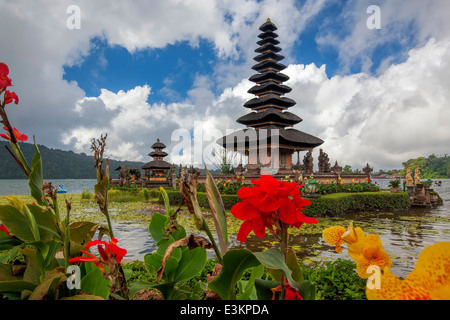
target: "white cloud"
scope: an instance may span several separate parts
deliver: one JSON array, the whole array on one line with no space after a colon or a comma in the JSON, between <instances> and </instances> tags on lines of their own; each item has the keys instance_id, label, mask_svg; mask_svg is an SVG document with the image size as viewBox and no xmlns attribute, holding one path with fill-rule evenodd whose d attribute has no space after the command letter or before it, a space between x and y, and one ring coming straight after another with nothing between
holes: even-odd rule
<instances>
[{"instance_id":1,"label":"white cloud","mask_svg":"<svg viewBox=\"0 0 450 320\"><path fill-rule=\"evenodd\" d=\"M427 156L433 153L442 155L448 153L450 134L446 124L450 121L450 111L448 107L450 80L447 70L450 65L450 40L437 41L432 38L424 47L412 50L404 63L390 66L384 73L378 76L372 76L365 74L356 74L345 76L335 76L330 79L326 76L324 65L320 69L313 65L290 65L286 72L291 76L290 84L293 88L292 96L299 103L291 110L305 120L296 126L300 130L311 133L326 141L321 147L329 154L330 159L337 160L342 165L348 164L355 168L361 168L368 162L377 168L398 168L404 160L421 156Z\"/></svg>"},{"instance_id":2,"label":"white cloud","mask_svg":"<svg viewBox=\"0 0 450 320\"><path fill-rule=\"evenodd\" d=\"M196 1L134 1L134 5L108 1L78 1L82 15L81 30L68 30L66 26L66 9L73 1L0 1L0 44L1 60L9 65L15 90L20 96L20 105L7 108L13 123L23 132L49 147L66 148L88 153L91 140L108 131L107 151L112 158L147 161L151 144L160 137L170 150L179 142L170 140L172 132L181 128L191 132L196 121L202 121L204 133L242 128L235 120L250 111L242 106L251 96L246 92L253 84L246 79L255 72L250 69L254 62L258 28L268 17L277 24L287 63L292 63L285 72L292 77L288 84L294 89L288 96L298 101L292 111L305 120L295 128L315 135L326 141L323 147L333 161L359 168L368 162L379 169L397 167L410 157L448 153L449 130L445 127L450 120L448 105L450 78L447 72L450 62L449 21L446 17L450 5L448 1L381 1L382 29L377 33L366 28L368 0L346 2L342 16L337 20L346 32L344 37L330 29L332 17L328 17L318 38L319 43L336 49L345 70L359 58L364 70L370 70L372 53L381 45L398 41L405 49L415 46L398 65L392 65L393 57L386 57L375 76L369 73L352 74L348 73L328 78L325 66L301 65L292 60L288 44L293 44L311 19L332 1L303 1L301 7L297 1L256 0ZM97 97L87 97L77 83L63 80L63 66L80 64L88 53L91 38L101 36L110 45L122 46L131 52L148 48L161 48L178 41L188 41L193 46L198 45L200 39L206 39L214 44L218 56L222 58L211 75L198 75L186 99L167 104L147 103L152 84L137 86L130 90L113 92L104 88ZM98 60L104 67L109 62L101 55ZM412 44L401 43L407 33ZM213 88L219 88L219 94L214 94ZM176 163L186 158L177 157ZM416 31L412 37L411 28Z\"/></svg>"}]
</instances>

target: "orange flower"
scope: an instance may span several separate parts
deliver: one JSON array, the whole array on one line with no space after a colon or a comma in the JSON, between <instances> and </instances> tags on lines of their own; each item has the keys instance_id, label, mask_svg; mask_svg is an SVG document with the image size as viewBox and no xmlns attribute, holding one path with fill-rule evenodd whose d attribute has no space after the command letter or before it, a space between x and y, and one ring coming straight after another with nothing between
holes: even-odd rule
<instances>
[{"instance_id":1,"label":"orange flower","mask_svg":"<svg viewBox=\"0 0 450 320\"><path fill-rule=\"evenodd\" d=\"M15 128L13 128L13 132L16 139L16 140L21 141L26 141L28 140L28 136L19 132L20 131ZM2 128L8 132L7 134L0 134L0 138L1 137L7 140L11 141L11 136L10 138L9 132L7 127L4 127Z\"/></svg>"},{"instance_id":2,"label":"orange flower","mask_svg":"<svg viewBox=\"0 0 450 320\"><path fill-rule=\"evenodd\" d=\"M372 289L366 288L366 295L369 300L450 300L450 242L442 242L426 247L419 256L414 270L402 280L398 278L386 267L381 275L381 280L380 289Z\"/></svg>"}]
</instances>

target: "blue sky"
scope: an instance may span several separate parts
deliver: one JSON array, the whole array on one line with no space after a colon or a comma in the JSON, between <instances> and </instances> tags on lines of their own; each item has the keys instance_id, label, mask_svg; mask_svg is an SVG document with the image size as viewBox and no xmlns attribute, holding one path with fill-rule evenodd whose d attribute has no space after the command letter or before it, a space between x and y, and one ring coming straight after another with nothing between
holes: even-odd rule
<instances>
[{"instance_id":1,"label":"blue sky","mask_svg":"<svg viewBox=\"0 0 450 320\"><path fill-rule=\"evenodd\" d=\"M168 147L169 161L192 163L192 157L179 157L170 151L179 149L181 135L191 136L196 126L201 126L205 135L203 146L228 130L243 129L235 120L249 111L241 106L252 97L246 92L253 84L247 80L252 74L259 26L269 17L277 26L282 53L292 91L288 96L298 103L290 110L304 120L294 128L314 135L324 140L323 148L333 162L361 169L368 161L377 169L399 168L404 161L414 157L447 154L450 135L447 124L450 120L449 101L450 74L445 72L450 60L450 22L446 15L450 10L450 2L443 0L422 1L356 0L201 0L182 2L174 0L96 1L81 0L76 2L81 14L79 29L69 29L66 24L71 15L66 11L73 3L67 0L57 2L17 0L13 2L0 1L0 27L5 31L0 34L0 51L1 61L8 64L15 89L20 98L20 105L8 110L12 122L28 136L35 135L38 142L50 147L89 153L90 140L107 131L109 139L109 156L113 159L147 161L151 144L159 137ZM380 8L381 28L372 30L366 26L371 14L366 11L372 4ZM435 128L425 135L410 129L424 126Z\"/></svg>"}]
</instances>

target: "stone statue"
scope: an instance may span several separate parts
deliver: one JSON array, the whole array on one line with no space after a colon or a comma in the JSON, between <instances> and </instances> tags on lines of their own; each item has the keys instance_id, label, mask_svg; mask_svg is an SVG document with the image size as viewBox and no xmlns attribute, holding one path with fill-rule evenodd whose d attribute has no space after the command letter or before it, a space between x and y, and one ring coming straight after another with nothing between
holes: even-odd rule
<instances>
[{"instance_id":1,"label":"stone statue","mask_svg":"<svg viewBox=\"0 0 450 320\"><path fill-rule=\"evenodd\" d=\"M411 166L409 165L407 165L406 170L406 186L413 186L414 184L412 176Z\"/></svg>"},{"instance_id":2,"label":"stone statue","mask_svg":"<svg viewBox=\"0 0 450 320\"><path fill-rule=\"evenodd\" d=\"M305 156L303 160L303 166L306 173L312 173L313 171L313 160L312 153L313 152L309 151L308 152Z\"/></svg>"},{"instance_id":3,"label":"stone statue","mask_svg":"<svg viewBox=\"0 0 450 320\"><path fill-rule=\"evenodd\" d=\"M331 168L332 170L335 174L339 174L342 170L342 167L338 165L338 162L336 161L334 166Z\"/></svg>"},{"instance_id":4,"label":"stone statue","mask_svg":"<svg viewBox=\"0 0 450 320\"><path fill-rule=\"evenodd\" d=\"M414 180L414 184L417 185L421 183L420 180L420 173L419 166L416 166L415 169Z\"/></svg>"},{"instance_id":5,"label":"stone statue","mask_svg":"<svg viewBox=\"0 0 450 320\"><path fill-rule=\"evenodd\" d=\"M318 160L319 160L319 172L323 173L327 173L331 172L331 167L327 153L324 153L322 149L320 149L320 152Z\"/></svg>"}]
</instances>

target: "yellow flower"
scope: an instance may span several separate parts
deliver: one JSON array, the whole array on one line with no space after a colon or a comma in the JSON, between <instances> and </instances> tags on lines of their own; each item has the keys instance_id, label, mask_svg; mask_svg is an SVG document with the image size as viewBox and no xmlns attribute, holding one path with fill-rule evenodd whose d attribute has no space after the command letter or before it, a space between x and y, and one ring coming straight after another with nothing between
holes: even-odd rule
<instances>
[{"instance_id":1,"label":"yellow flower","mask_svg":"<svg viewBox=\"0 0 450 320\"><path fill-rule=\"evenodd\" d=\"M402 280L398 278L386 267L381 275L380 289L372 289L366 288L366 295L369 300L420 300L424 299L441 300L450 300L450 242L442 242L426 247L419 256L414 270Z\"/></svg>"},{"instance_id":2,"label":"yellow flower","mask_svg":"<svg viewBox=\"0 0 450 320\"><path fill-rule=\"evenodd\" d=\"M326 242L331 244L336 245L336 252L342 252L341 244L346 243L348 247L348 255L356 262L358 275L362 278L367 278L372 274L367 272L368 266L375 265L382 268L391 266L391 259L385 251L382 245L381 240L378 235L372 234L365 235L363 230L360 227L354 228L351 221L347 230L340 226L328 228L323 231L323 237Z\"/></svg>"},{"instance_id":3,"label":"yellow flower","mask_svg":"<svg viewBox=\"0 0 450 320\"><path fill-rule=\"evenodd\" d=\"M329 182L328 178L326 181L327 185Z\"/></svg>"},{"instance_id":4,"label":"yellow flower","mask_svg":"<svg viewBox=\"0 0 450 320\"><path fill-rule=\"evenodd\" d=\"M328 244L336 246L335 251L340 253L344 249L342 249L341 245L345 243L341 238L341 237L346 231L344 227L340 226L332 226L334 227L330 227L323 230L322 235L323 238Z\"/></svg>"}]
</instances>

